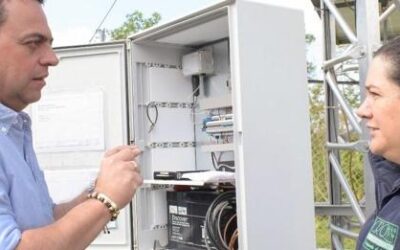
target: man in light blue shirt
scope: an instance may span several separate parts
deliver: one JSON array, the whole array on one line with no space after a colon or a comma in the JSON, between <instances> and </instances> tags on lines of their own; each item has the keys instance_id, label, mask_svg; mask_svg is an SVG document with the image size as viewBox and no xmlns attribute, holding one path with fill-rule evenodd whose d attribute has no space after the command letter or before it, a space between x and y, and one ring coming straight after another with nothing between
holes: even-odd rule
<instances>
[{"instance_id":1,"label":"man in light blue shirt","mask_svg":"<svg viewBox=\"0 0 400 250\"><path fill-rule=\"evenodd\" d=\"M101 164L94 191L89 194L85 192L69 202L61 204L53 204L48 191L43 174L39 167L32 145L31 124L29 116L22 111L30 104L39 100L41 96L41 90L46 84L45 79L48 75L48 67L57 65L58 60L51 47L53 38L41 5L44 0L0 0L0 166L0 250L19 249L47 249L58 250L85 249L95 238L109 221L117 218L119 210L129 204L137 188L141 185L142 181L135 158L140 154L140 150L135 146L121 146L107 151Z\"/></svg>"},{"instance_id":2,"label":"man in light blue shirt","mask_svg":"<svg viewBox=\"0 0 400 250\"><path fill-rule=\"evenodd\" d=\"M21 231L31 228L44 226L53 223L53 204L48 192L43 173L39 168L32 146L32 139L30 127L30 119L27 114L21 112L17 112L0 104L0 189L0 229L1 249L11 249L15 248L21 236Z\"/></svg>"}]
</instances>

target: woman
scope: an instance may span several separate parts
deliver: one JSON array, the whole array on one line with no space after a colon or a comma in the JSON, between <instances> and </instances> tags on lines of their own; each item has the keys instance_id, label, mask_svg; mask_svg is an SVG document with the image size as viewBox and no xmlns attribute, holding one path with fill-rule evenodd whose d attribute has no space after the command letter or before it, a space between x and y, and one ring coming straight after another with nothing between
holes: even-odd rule
<instances>
[{"instance_id":1,"label":"woman","mask_svg":"<svg viewBox=\"0 0 400 250\"><path fill-rule=\"evenodd\" d=\"M365 85L366 89L366 98L357 112L357 115L364 119L370 134L370 149L369 158L374 175L375 180L376 198L376 211L368 220L363 227L360 233L357 245L357 249L400 249L400 155L400 36L380 48L376 53L370 67Z\"/></svg>"}]
</instances>

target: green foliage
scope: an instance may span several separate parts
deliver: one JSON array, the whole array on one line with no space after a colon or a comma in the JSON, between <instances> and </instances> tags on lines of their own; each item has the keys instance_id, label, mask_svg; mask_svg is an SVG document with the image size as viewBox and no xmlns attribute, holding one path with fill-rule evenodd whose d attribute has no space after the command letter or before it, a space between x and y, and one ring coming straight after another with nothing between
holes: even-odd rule
<instances>
[{"instance_id":1,"label":"green foliage","mask_svg":"<svg viewBox=\"0 0 400 250\"><path fill-rule=\"evenodd\" d=\"M153 26L154 25L158 24L161 19L161 15L160 14L156 12L151 15L151 17L147 18L144 17L142 12L136 10L131 14L126 15L126 20L123 25L111 31L111 34L112 40L116 40L123 39L127 38L128 36Z\"/></svg>"},{"instance_id":2,"label":"green foliage","mask_svg":"<svg viewBox=\"0 0 400 250\"><path fill-rule=\"evenodd\" d=\"M315 41L316 38L315 37L313 34L306 34L305 39L307 46L307 48L308 50L308 46ZM315 65L314 65L310 62L307 61L307 71L308 75L312 75L315 70Z\"/></svg>"},{"instance_id":3,"label":"green foliage","mask_svg":"<svg viewBox=\"0 0 400 250\"><path fill-rule=\"evenodd\" d=\"M310 121L311 144L312 148L312 162L314 186L314 202L324 202L328 201L328 195L327 174L326 167L327 163L325 142L326 144L326 124L325 101L325 89L323 84L308 84L309 103ZM311 43L315 41L315 37L311 34L306 34L305 41L306 39L307 48ZM315 67L311 62L307 62L307 72L310 76L315 71Z\"/></svg>"},{"instance_id":4,"label":"green foliage","mask_svg":"<svg viewBox=\"0 0 400 250\"><path fill-rule=\"evenodd\" d=\"M316 216L315 222L316 230L317 249L331 249L331 242L329 228L329 217L327 216ZM356 242L353 240L349 238L343 237L343 245L344 249L349 250L354 250L356 246ZM357 219L353 217L348 217L345 219L354 221ZM358 232L351 228L347 229L351 231L355 233Z\"/></svg>"},{"instance_id":5,"label":"green foliage","mask_svg":"<svg viewBox=\"0 0 400 250\"><path fill-rule=\"evenodd\" d=\"M327 140L326 137L326 124L325 105L324 100L325 90L323 84L308 84L309 96L310 125L311 138L312 154L312 164L314 176L314 198L315 202L324 202L328 201L328 192L327 177L326 164L327 166L326 149L325 144Z\"/></svg>"},{"instance_id":6,"label":"green foliage","mask_svg":"<svg viewBox=\"0 0 400 250\"><path fill-rule=\"evenodd\" d=\"M306 43L309 44L310 44L315 41L316 38L315 37L313 34L306 34L305 39L306 39Z\"/></svg>"}]
</instances>

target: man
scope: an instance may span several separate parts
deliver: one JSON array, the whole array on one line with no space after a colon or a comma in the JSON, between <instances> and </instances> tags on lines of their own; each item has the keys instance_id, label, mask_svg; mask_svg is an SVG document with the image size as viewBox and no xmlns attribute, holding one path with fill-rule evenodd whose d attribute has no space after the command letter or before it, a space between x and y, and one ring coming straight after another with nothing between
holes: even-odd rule
<instances>
[{"instance_id":1,"label":"man","mask_svg":"<svg viewBox=\"0 0 400 250\"><path fill-rule=\"evenodd\" d=\"M32 147L32 140L29 116L21 111L30 104L39 100L48 74L48 67L57 65L58 60L52 49L52 35L42 8L43 0L0 0L0 162L0 249L84 249L90 244L109 221L117 216L117 210L127 205L142 182L135 159L140 154L140 150L134 146L121 146L108 151L101 163L101 168L95 186L95 192L88 198L87 191L68 203L54 205L49 195L42 171L39 169L35 154Z\"/></svg>"}]
</instances>

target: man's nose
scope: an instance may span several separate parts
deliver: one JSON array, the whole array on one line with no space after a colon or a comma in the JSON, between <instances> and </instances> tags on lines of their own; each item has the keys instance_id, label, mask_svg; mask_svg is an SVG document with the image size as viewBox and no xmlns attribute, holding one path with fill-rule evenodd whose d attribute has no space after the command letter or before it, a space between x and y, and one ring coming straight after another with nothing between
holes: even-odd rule
<instances>
[{"instance_id":1,"label":"man's nose","mask_svg":"<svg viewBox=\"0 0 400 250\"><path fill-rule=\"evenodd\" d=\"M41 64L45 66L56 66L58 64L59 60L52 47L50 46L48 46L45 52L40 61Z\"/></svg>"}]
</instances>

